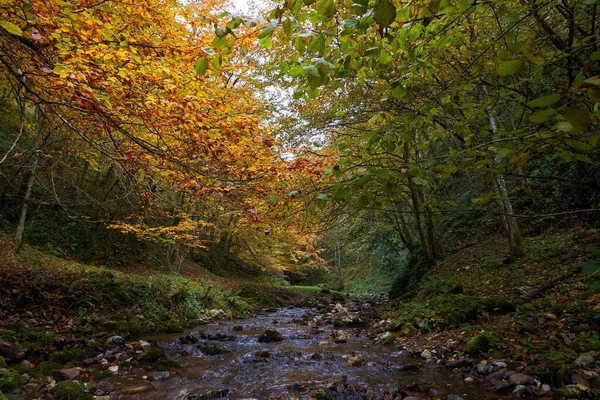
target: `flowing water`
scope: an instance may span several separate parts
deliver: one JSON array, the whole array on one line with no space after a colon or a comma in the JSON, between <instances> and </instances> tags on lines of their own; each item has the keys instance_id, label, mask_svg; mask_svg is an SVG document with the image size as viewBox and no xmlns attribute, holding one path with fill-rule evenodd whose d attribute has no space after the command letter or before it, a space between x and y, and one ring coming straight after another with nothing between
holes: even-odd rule
<instances>
[{"instance_id":1,"label":"flowing water","mask_svg":"<svg viewBox=\"0 0 600 400\"><path fill-rule=\"evenodd\" d=\"M444 400L448 394L458 394L464 399L497 399L487 389L476 384L450 379L448 370L408 372L401 371L402 366L408 364L422 364L424 360L407 357L396 346L375 344L361 329L334 329L343 332L348 336L347 343L335 343L327 338L334 332L333 325L324 324L319 330L303 321L324 313L315 309L303 308L287 308L241 320L223 321L193 329L185 333L155 336L145 339L156 341L165 351L168 357L182 365L168 379L151 381L154 390L122 398L137 399L181 399L194 398L194 394L206 394L200 399L225 398L232 399L307 398L314 388L335 385L355 388L369 393L375 398L385 398L385 393L394 393L397 389L413 384L432 389ZM116 382L116 393L123 392L145 379L139 374L128 376L121 376ZM284 341L272 343L262 343L258 341L259 335L269 328L275 329L283 335ZM214 355L206 355L195 347L202 344L215 345L224 352ZM358 366L348 365L348 358L359 355L363 362ZM340 393L339 399L363 398L361 394ZM198 342L186 345L179 339L187 335L193 336Z\"/></svg>"}]
</instances>

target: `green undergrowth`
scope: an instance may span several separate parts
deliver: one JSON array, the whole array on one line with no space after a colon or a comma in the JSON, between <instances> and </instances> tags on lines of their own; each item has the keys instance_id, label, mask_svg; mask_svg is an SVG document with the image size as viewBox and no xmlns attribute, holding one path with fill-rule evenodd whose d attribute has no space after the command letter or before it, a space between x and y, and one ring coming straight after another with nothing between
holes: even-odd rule
<instances>
[{"instance_id":1,"label":"green undergrowth","mask_svg":"<svg viewBox=\"0 0 600 400\"><path fill-rule=\"evenodd\" d=\"M419 282L410 287L397 287L400 292L413 292L412 298L390 302L387 315L396 321L398 329L416 336L448 330L454 335L467 341L485 332L489 341L489 354L502 355L530 361L536 365L553 366L571 363L581 354L588 352L600 352L600 336L596 330L600 320L600 235L597 230L570 229L550 232L526 239L527 255L513 264L505 258L505 244L500 236L489 236L472 241L472 246L448 253L446 258L430 269Z\"/></svg>"},{"instance_id":2,"label":"green undergrowth","mask_svg":"<svg viewBox=\"0 0 600 400\"><path fill-rule=\"evenodd\" d=\"M106 268L91 266L57 259L47 254L28 248L18 255L5 250L2 255L8 261L0 267L0 338L19 342L26 348L49 345L60 335L70 333L85 337L104 334L135 335L147 332L176 332L198 323L198 319L208 310L221 309L231 315L241 315L250 308L248 301L239 296L236 290L220 290L213 286L175 275L158 274L154 276L125 273Z\"/></svg>"}]
</instances>

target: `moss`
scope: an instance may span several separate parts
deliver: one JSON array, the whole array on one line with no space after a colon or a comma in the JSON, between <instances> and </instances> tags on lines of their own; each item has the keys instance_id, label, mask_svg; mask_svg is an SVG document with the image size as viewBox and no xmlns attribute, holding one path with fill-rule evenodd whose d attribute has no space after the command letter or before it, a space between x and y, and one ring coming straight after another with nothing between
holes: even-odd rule
<instances>
[{"instance_id":1,"label":"moss","mask_svg":"<svg viewBox=\"0 0 600 400\"><path fill-rule=\"evenodd\" d=\"M138 356L138 360L142 361L146 361L153 362L158 360L164 356L164 351L158 347L151 347Z\"/></svg>"},{"instance_id":2,"label":"moss","mask_svg":"<svg viewBox=\"0 0 600 400\"><path fill-rule=\"evenodd\" d=\"M85 388L83 384L72 382L60 382L55 386L54 391L54 400L92 400L93 396L90 394L85 392Z\"/></svg>"},{"instance_id":3,"label":"moss","mask_svg":"<svg viewBox=\"0 0 600 400\"><path fill-rule=\"evenodd\" d=\"M139 322L135 321L129 323L129 332L130 334L135 336L145 332L144 328L142 326Z\"/></svg>"},{"instance_id":4,"label":"moss","mask_svg":"<svg viewBox=\"0 0 600 400\"><path fill-rule=\"evenodd\" d=\"M577 372L577 367L573 365L562 365L556 374L555 382L558 387L570 384L572 383L572 376Z\"/></svg>"},{"instance_id":5,"label":"moss","mask_svg":"<svg viewBox=\"0 0 600 400\"><path fill-rule=\"evenodd\" d=\"M490 347L490 343L489 338L485 335L480 335L472 338L467 342L466 347L466 353L475 356L481 353L487 352Z\"/></svg>"},{"instance_id":6,"label":"moss","mask_svg":"<svg viewBox=\"0 0 600 400\"><path fill-rule=\"evenodd\" d=\"M179 368L182 366L177 362L166 358L163 358L159 359L154 368L155 370L160 371L167 371L171 369L172 368Z\"/></svg>"},{"instance_id":7,"label":"moss","mask_svg":"<svg viewBox=\"0 0 600 400\"><path fill-rule=\"evenodd\" d=\"M31 367L29 363L26 363L22 362L18 364L13 366L13 369L17 372L21 374L30 373Z\"/></svg>"},{"instance_id":8,"label":"moss","mask_svg":"<svg viewBox=\"0 0 600 400\"><path fill-rule=\"evenodd\" d=\"M0 391L5 392L9 392L15 390L19 388L21 384L21 377L18 373L4 369L0 371Z\"/></svg>"},{"instance_id":9,"label":"moss","mask_svg":"<svg viewBox=\"0 0 600 400\"><path fill-rule=\"evenodd\" d=\"M57 370L63 369L63 365L60 364L55 362L49 361L45 361L40 363L36 369L34 369L33 374L34 375L38 377L52 376L52 373Z\"/></svg>"},{"instance_id":10,"label":"moss","mask_svg":"<svg viewBox=\"0 0 600 400\"><path fill-rule=\"evenodd\" d=\"M0 356L0 368L5 368L7 367L7 363L6 362L2 356Z\"/></svg>"},{"instance_id":11,"label":"moss","mask_svg":"<svg viewBox=\"0 0 600 400\"><path fill-rule=\"evenodd\" d=\"M471 296L458 294L456 295L443 295L435 297L429 303L434 315L433 316L438 326L442 328L448 327L452 328L456 328L469 321L477 318L481 310L485 308L481 299Z\"/></svg>"},{"instance_id":12,"label":"moss","mask_svg":"<svg viewBox=\"0 0 600 400\"><path fill-rule=\"evenodd\" d=\"M49 357L49 361L61 364L65 364L85 358L86 354L81 348L75 348L67 350L59 351L52 353Z\"/></svg>"},{"instance_id":13,"label":"moss","mask_svg":"<svg viewBox=\"0 0 600 400\"><path fill-rule=\"evenodd\" d=\"M486 311L495 314L503 314L516 311L516 305L505 297L500 297L496 296L482 299L482 302L485 307Z\"/></svg>"},{"instance_id":14,"label":"moss","mask_svg":"<svg viewBox=\"0 0 600 400\"><path fill-rule=\"evenodd\" d=\"M178 321L174 320L170 320L167 324L166 327L166 331L169 333L179 333L184 331L182 330L184 330L182 326Z\"/></svg>"}]
</instances>

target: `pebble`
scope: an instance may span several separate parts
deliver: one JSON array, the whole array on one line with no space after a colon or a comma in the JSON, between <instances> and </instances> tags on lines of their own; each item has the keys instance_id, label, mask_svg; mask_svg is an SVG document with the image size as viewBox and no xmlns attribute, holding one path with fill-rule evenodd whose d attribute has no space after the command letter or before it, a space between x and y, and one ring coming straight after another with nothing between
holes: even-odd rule
<instances>
[{"instance_id":1,"label":"pebble","mask_svg":"<svg viewBox=\"0 0 600 400\"><path fill-rule=\"evenodd\" d=\"M513 373L508 379L509 383L516 386L522 385L526 384L529 380L529 376L522 373Z\"/></svg>"},{"instance_id":2,"label":"pebble","mask_svg":"<svg viewBox=\"0 0 600 400\"><path fill-rule=\"evenodd\" d=\"M429 359L434 358L429 350L425 350L421 353L421 357L425 359Z\"/></svg>"},{"instance_id":3,"label":"pebble","mask_svg":"<svg viewBox=\"0 0 600 400\"><path fill-rule=\"evenodd\" d=\"M546 384L544 384L541 386L541 390L544 392L551 392L551 389L550 385Z\"/></svg>"},{"instance_id":4,"label":"pebble","mask_svg":"<svg viewBox=\"0 0 600 400\"><path fill-rule=\"evenodd\" d=\"M463 380L466 382L472 382L475 380L471 377L468 377Z\"/></svg>"},{"instance_id":5,"label":"pebble","mask_svg":"<svg viewBox=\"0 0 600 400\"><path fill-rule=\"evenodd\" d=\"M527 389L527 387L523 385L517 385L513 391L514 394L519 394L523 392Z\"/></svg>"}]
</instances>

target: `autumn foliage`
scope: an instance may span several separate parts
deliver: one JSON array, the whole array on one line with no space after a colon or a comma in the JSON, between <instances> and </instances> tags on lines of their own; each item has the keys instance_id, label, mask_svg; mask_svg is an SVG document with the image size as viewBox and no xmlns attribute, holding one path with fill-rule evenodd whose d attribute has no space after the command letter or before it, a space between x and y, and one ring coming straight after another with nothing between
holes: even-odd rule
<instances>
[{"instance_id":1,"label":"autumn foliage","mask_svg":"<svg viewBox=\"0 0 600 400\"><path fill-rule=\"evenodd\" d=\"M118 171L120 182L136 193L136 206L129 215L108 221L108 227L177 249L206 248L208 243L220 242L237 257L265 268L284 269L318 261L312 228L302 196L289 194L311 181L320 180L321 163L291 154L283 155L276 140L276 127L268 125L265 103L255 95L256 77L252 74L259 57L247 56L260 51L255 41L256 22L238 18L233 22L237 35L216 35L214 26L222 22L226 5L203 1L41 1L33 0L0 6L1 82L7 101L19 114L24 129L48 159L69 160L71 169L81 163L96 171ZM40 137L33 133L42 123L29 117L35 111L42 115L46 131ZM57 147L49 144L59 138L63 146Z\"/></svg>"}]
</instances>

